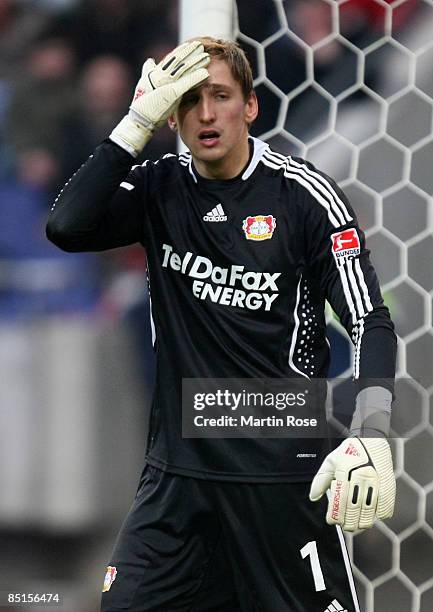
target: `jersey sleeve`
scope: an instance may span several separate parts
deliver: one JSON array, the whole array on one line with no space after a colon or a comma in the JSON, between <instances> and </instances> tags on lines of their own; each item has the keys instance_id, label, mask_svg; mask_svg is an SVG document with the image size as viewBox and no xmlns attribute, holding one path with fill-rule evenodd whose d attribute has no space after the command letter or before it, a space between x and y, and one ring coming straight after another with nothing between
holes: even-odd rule
<instances>
[{"instance_id":1,"label":"jersey sleeve","mask_svg":"<svg viewBox=\"0 0 433 612\"><path fill-rule=\"evenodd\" d=\"M65 251L99 251L128 245L138 242L145 243L145 204L149 199L149 176L145 165L132 168L134 158L111 141L104 141L66 184L56 199L51 209L47 225L47 236L52 242Z\"/></svg>"},{"instance_id":2,"label":"jersey sleeve","mask_svg":"<svg viewBox=\"0 0 433 612\"><path fill-rule=\"evenodd\" d=\"M307 162L294 159L303 175L302 196L305 211L304 226L307 265L321 287L323 293L348 333L354 345L353 374L358 381L360 389L367 387L380 385L392 391L395 374L396 350L396 336L388 308L383 301L377 276L370 260L363 231L359 227L355 213L344 194L334 181Z\"/></svg>"}]
</instances>

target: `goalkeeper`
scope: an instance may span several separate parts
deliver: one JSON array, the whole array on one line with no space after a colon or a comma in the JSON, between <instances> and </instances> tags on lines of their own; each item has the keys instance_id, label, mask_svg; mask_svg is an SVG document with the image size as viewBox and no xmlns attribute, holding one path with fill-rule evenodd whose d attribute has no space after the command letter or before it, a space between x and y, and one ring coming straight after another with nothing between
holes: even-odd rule
<instances>
[{"instance_id":1,"label":"goalkeeper","mask_svg":"<svg viewBox=\"0 0 433 612\"><path fill-rule=\"evenodd\" d=\"M157 370L145 464L134 501L121 530L104 578L102 612L236 611L297 612L360 611L341 528L350 531L372 527L376 519L385 519L393 514L395 485L390 449L387 440L395 370L396 338L354 211L336 183L304 159L280 154L248 132L259 111L251 70L243 52L235 43L206 37L182 44L159 63L147 59L127 115L68 182L54 203L47 226L47 237L66 251L96 251L140 243L146 248ZM182 379L326 379L330 357L323 309L327 298L355 346L354 378L358 388L356 408L348 436L334 450L324 438L182 438ZM188 151L136 166L134 162L156 130L166 122L181 137Z\"/></svg>"}]
</instances>

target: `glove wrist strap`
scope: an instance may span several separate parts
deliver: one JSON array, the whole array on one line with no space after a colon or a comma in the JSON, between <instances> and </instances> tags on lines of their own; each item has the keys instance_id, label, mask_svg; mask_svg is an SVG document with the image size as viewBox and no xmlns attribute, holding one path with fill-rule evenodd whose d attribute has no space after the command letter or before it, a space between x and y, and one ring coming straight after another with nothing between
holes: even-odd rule
<instances>
[{"instance_id":1,"label":"glove wrist strap","mask_svg":"<svg viewBox=\"0 0 433 612\"><path fill-rule=\"evenodd\" d=\"M131 110L119 123L114 129L110 135L110 139L129 153L135 158L140 154L144 147L151 138L153 134L153 125L149 122L145 125L145 118L141 117L138 119L138 114Z\"/></svg>"}]
</instances>

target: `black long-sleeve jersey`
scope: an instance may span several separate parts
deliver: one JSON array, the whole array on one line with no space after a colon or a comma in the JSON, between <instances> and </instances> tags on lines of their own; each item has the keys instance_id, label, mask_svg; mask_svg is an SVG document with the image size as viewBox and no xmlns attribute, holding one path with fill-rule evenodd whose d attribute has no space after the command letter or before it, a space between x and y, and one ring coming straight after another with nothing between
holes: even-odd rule
<instances>
[{"instance_id":1,"label":"black long-sleeve jersey","mask_svg":"<svg viewBox=\"0 0 433 612\"><path fill-rule=\"evenodd\" d=\"M250 161L239 177L224 181L204 179L196 171L189 151L131 168L134 159L111 141L102 143L65 186L53 206L47 226L47 236L62 249L70 251L98 251L140 242L146 249L157 362L156 382L151 417L146 461L166 471L208 479L269 482L303 480L315 472L329 448L315 440L230 438L226 439L181 438L182 378L324 378L328 374L329 354L324 313L325 298L329 301L355 344L354 375L361 387L394 378L396 341L392 323L353 210L335 182L303 159L283 156L258 139L250 138Z\"/></svg>"}]
</instances>

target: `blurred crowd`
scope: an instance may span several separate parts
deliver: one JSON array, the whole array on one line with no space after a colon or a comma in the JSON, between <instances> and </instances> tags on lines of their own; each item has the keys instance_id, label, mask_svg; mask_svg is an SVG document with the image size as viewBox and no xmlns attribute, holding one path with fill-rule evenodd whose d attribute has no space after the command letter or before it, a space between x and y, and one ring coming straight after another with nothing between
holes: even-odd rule
<instances>
[{"instance_id":1,"label":"blurred crowd","mask_svg":"<svg viewBox=\"0 0 433 612\"><path fill-rule=\"evenodd\" d=\"M132 324L150 318L145 278L145 257L141 249L131 248L100 255L65 254L46 241L44 227L49 209L56 195L68 179L111 131L127 110L143 62L148 56L160 59L177 44L178 17L176 0L0 0L0 321L20 320L23 324L39 317L74 314L95 315L114 319L122 317L129 318ZM167 127L161 130L146 149L146 158L156 159L163 153L176 148L175 138ZM142 357L148 359L149 341L147 335L139 343L148 347Z\"/></svg>"},{"instance_id":2,"label":"blurred crowd","mask_svg":"<svg viewBox=\"0 0 433 612\"><path fill-rule=\"evenodd\" d=\"M126 112L143 60L150 56L161 59L177 42L177 2L171 0L32 0L0 0L0 317L5 318L27 318L54 313L103 310L113 317L130 302L132 306L140 300L134 279L139 269L141 285L144 266L143 256L139 251L91 257L79 255L63 254L46 241L44 227L48 211L58 191ZM146 156L156 160L163 152L176 149L175 139L168 129L162 129L146 149ZM118 266L131 274L120 288L107 279Z\"/></svg>"}]
</instances>

